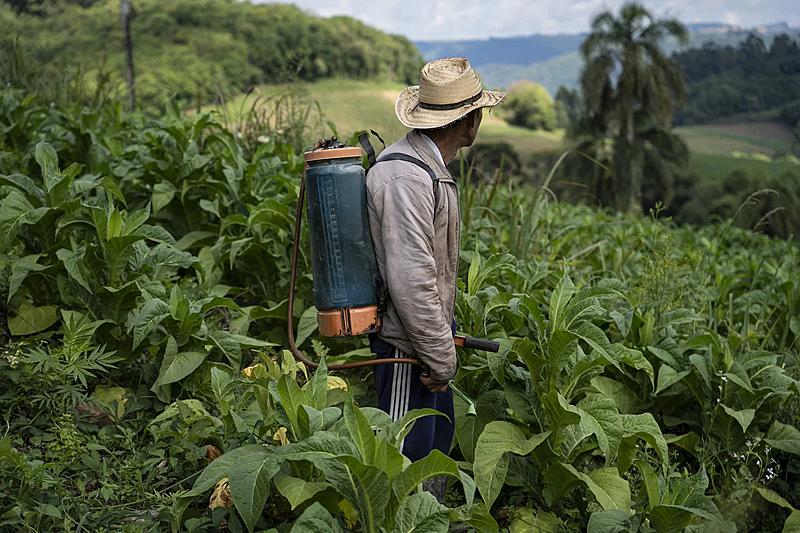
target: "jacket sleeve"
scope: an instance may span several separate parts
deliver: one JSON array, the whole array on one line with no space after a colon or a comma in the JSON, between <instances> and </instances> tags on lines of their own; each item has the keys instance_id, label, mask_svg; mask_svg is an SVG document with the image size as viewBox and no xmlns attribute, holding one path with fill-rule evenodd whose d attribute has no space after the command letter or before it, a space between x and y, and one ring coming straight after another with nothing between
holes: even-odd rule
<instances>
[{"instance_id":1,"label":"jacket sleeve","mask_svg":"<svg viewBox=\"0 0 800 533\"><path fill-rule=\"evenodd\" d=\"M434 381L446 381L455 375L457 362L451 327L445 316L437 285L437 271L433 253L434 231L434 199L429 179L411 175L399 176L385 184L380 192L383 210L382 214L381 237L385 252L386 282L391 300L418 358L427 366Z\"/></svg>"}]
</instances>

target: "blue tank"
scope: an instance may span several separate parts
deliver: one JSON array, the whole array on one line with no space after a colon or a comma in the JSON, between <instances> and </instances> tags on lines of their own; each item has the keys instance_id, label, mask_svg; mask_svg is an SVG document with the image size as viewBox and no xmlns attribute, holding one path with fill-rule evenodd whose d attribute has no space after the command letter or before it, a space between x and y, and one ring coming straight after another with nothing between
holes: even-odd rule
<instances>
[{"instance_id":1,"label":"blue tank","mask_svg":"<svg viewBox=\"0 0 800 533\"><path fill-rule=\"evenodd\" d=\"M320 311L378 305L377 267L369 227L366 200L365 172L362 166L359 148L343 148L336 150L323 150L316 160L307 155L306 184L307 212L310 230L313 276L313 291L315 307ZM348 154L352 157L342 157Z\"/></svg>"}]
</instances>

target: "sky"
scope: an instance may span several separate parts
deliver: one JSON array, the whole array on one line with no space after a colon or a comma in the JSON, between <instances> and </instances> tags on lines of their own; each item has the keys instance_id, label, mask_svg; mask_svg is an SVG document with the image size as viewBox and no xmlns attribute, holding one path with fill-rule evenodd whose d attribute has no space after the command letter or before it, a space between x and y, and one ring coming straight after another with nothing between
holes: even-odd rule
<instances>
[{"instance_id":1,"label":"sky","mask_svg":"<svg viewBox=\"0 0 800 533\"><path fill-rule=\"evenodd\" d=\"M343 15L351 16L390 33L405 35L413 40L470 39L524 35L536 33L576 33L588 31L592 16L605 8L617 11L623 0L437 0L278 0L287 3L293 3L304 9L322 16ZM749 27L756 25L784 21L793 26L800 26L800 0L644 0L644 4L654 15L676 17L685 23L696 22L722 22ZM253 0L259 2L276 0Z\"/></svg>"}]
</instances>

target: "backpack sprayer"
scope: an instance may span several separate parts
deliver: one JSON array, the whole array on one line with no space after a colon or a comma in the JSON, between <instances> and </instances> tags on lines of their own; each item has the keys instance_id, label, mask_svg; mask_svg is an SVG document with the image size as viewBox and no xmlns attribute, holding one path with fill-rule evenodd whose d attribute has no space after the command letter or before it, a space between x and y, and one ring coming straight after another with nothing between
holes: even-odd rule
<instances>
[{"instance_id":1,"label":"backpack sprayer","mask_svg":"<svg viewBox=\"0 0 800 533\"><path fill-rule=\"evenodd\" d=\"M305 171L301 179L295 222L288 301L288 342L291 353L308 367L315 368L319 365L302 353L295 344L293 307L297 272L298 247L300 242L303 202L308 201L308 218L310 226L313 280L313 293L320 335L328 337L349 337L379 332L381 326L379 286L379 276L369 228L366 200L366 174L362 164L362 148L345 146L334 139L319 142L314 149L305 153ZM329 369L350 369L387 364L405 363L424 366L417 358L375 358L363 361L328 365ZM453 342L458 346L498 352L499 342L456 335ZM428 171L435 185L435 177L427 164L404 154L388 154L382 160L401 159L420 166ZM449 386L468 404L468 414L475 414L474 405L451 381ZM374 152L365 139L370 165L374 164Z\"/></svg>"}]
</instances>

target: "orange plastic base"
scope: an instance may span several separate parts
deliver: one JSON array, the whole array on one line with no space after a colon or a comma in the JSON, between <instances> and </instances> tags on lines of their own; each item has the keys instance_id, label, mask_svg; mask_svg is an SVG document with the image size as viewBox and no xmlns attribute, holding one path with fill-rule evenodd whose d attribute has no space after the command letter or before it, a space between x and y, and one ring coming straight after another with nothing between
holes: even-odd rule
<instances>
[{"instance_id":1,"label":"orange plastic base","mask_svg":"<svg viewBox=\"0 0 800 533\"><path fill-rule=\"evenodd\" d=\"M356 336L376 332L380 330L380 319L377 306L367 306L356 308L345 308L323 311L318 311L317 315L319 332L323 336L332 337Z\"/></svg>"}]
</instances>

